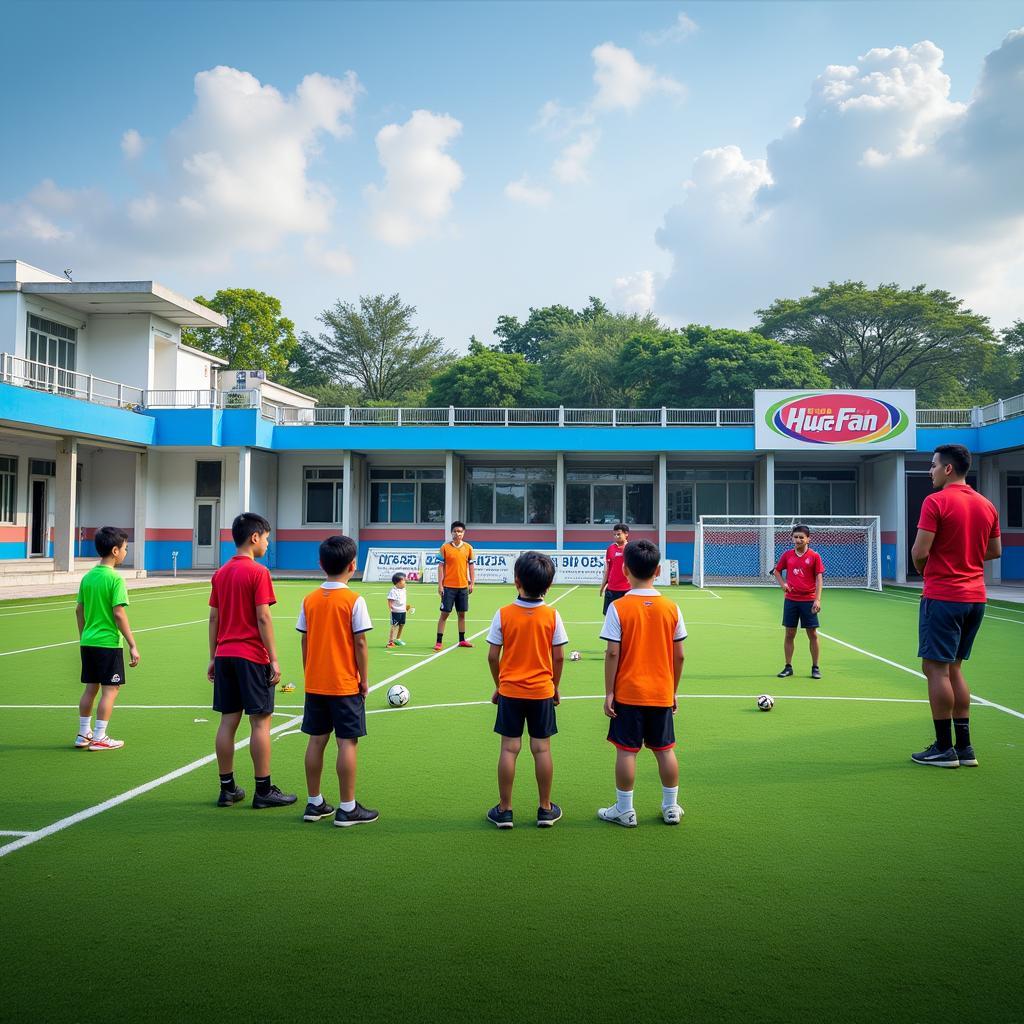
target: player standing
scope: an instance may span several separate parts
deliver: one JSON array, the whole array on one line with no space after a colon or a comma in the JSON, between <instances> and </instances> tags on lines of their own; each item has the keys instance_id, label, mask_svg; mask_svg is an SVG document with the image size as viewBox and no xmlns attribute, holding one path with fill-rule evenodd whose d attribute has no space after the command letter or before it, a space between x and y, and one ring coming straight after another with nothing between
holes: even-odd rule
<instances>
[{"instance_id":1,"label":"player standing","mask_svg":"<svg viewBox=\"0 0 1024 1024\"><path fill-rule=\"evenodd\" d=\"M623 523L614 525L613 532L614 542L608 546L605 556L605 566L599 594L603 595L603 614L607 614L609 605L624 596L630 589L628 581L623 572L623 558L625 547L629 538L629 526Z\"/></svg>"},{"instance_id":2,"label":"player standing","mask_svg":"<svg viewBox=\"0 0 1024 1024\"><path fill-rule=\"evenodd\" d=\"M438 592L441 599L441 604L434 651L442 650L445 626L452 609L456 610L458 618L459 647L469 648L473 646L465 637L465 624L469 598L475 586L475 564L473 547L464 540L466 528L460 520L451 524L451 540L440 547L438 573Z\"/></svg>"},{"instance_id":3,"label":"player standing","mask_svg":"<svg viewBox=\"0 0 1024 1024\"><path fill-rule=\"evenodd\" d=\"M782 624L785 628L784 650L785 662L784 669L777 674L779 679L793 676L792 660L797 630L801 626L807 633L812 663L811 678L820 680L820 641L817 634L823 584L824 568L820 555L809 547L810 529L805 524L796 524L792 531L793 549L782 554L773 571L773 576L786 595L785 599Z\"/></svg>"}]
</instances>

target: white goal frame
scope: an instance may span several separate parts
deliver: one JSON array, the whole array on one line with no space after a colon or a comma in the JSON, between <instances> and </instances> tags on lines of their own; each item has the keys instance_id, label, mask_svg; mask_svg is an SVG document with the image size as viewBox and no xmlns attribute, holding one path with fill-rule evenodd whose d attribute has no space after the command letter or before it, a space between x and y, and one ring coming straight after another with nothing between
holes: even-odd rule
<instances>
[{"instance_id":1,"label":"white goal frame","mask_svg":"<svg viewBox=\"0 0 1024 1024\"><path fill-rule=\"evenodd\" d=\"M864 572L844 575L829 556L827 544L821 553L825 564L825 586L831 588L882 590L880 520L878 516L826 516L700 515L695 536L693 583L700 588L732 586L776 586L772 573L780 552L791 547L790 534L796 523L806 524L811 530L810 546L816 551L815 536L824 533L831 535L833 545L836 537L850 537L849 543L862 544ZM738 533L744 540L738 545L734 536L732 542L739 551L750 546L747 554L738 556L739 562L756 562L758 571L726 573L718 571L715 560L708 560L708 545L724 533ZM752 558L754 544L757 548L756 559Z\"/></svg>"}]
</instances>

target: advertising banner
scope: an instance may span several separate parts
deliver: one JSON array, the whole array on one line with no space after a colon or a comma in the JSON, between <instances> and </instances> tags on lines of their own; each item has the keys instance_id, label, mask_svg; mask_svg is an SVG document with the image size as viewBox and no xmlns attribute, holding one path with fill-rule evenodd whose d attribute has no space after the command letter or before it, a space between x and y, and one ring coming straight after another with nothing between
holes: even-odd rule
<instances>
[{"instance_id":1,"label":"advertising banner","mask_svg":"<svg viewBox=\"0 0 1024 1024\"><path fill-rule=\"evenodd\" d=\"M418 549L404 548L370 548L367 554L367 559L363 574L363 580L369 582L390 582L394 573L403 571L410 582L418 582L422 577L424 552Z\"/></svg>"},{"instance_id":2,"label":"advertising banner","mask_svg":"<svg viewBox=\"0 0 1024 1024\"><path fill-rule=\"evenodd\" d=\"M476 548L474 552L475 570L475 579L477 583L514 583L514 564L521 552L517 550L493 550ZM422 552L424 569L423 582L436 584L438 580L438 572L439 554L437 549Z\"/></svg>"}]
</instances>

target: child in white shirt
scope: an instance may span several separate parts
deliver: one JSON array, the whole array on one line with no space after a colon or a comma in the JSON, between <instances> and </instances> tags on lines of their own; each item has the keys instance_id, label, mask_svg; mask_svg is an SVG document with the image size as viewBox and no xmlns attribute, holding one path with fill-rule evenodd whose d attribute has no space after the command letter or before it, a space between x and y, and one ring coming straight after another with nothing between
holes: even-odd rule
<instances>
[{"instance_id":1,"label":"child in white shirt","mask_svg":"<svg viewBox=\"0 0 1024 1024\"><path fill-rule=\"evenodd\" d=\"M393 585L387 596L391 622L387 648L405 646L405 642L401 638L406 621L406 613L414 610L407 606L406 577L404 573L398 572L393 575L392 580Z\"/></svg>"}]
</instances>

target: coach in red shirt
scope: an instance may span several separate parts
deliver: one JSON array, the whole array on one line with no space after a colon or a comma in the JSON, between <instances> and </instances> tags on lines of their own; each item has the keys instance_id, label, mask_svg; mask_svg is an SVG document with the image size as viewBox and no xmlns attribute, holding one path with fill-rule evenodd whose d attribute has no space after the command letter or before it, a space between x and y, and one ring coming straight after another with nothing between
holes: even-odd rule
<instances>
[{"instance_id":1,"label":"coach in red shirt","mask_svg":"<svg viewBox=\"0 0 1024 1024\"><path fill-rule=\"evenodd\" d=\"M962 671L962 661L968 659L985 612L984 562L1002 555L998 513L994 505L964 482L971 465L971 454L963 445L949 444L936 447L929 472L935 492L927 497L922 506L912 556L915 565L925 578L919 618L919 655L928 684L929 699L935 727L935 741L928 749L911 755L914 763L950 768L979 765L970 739L969 722L970 692Z\"/></svg>"}]
</instances>

